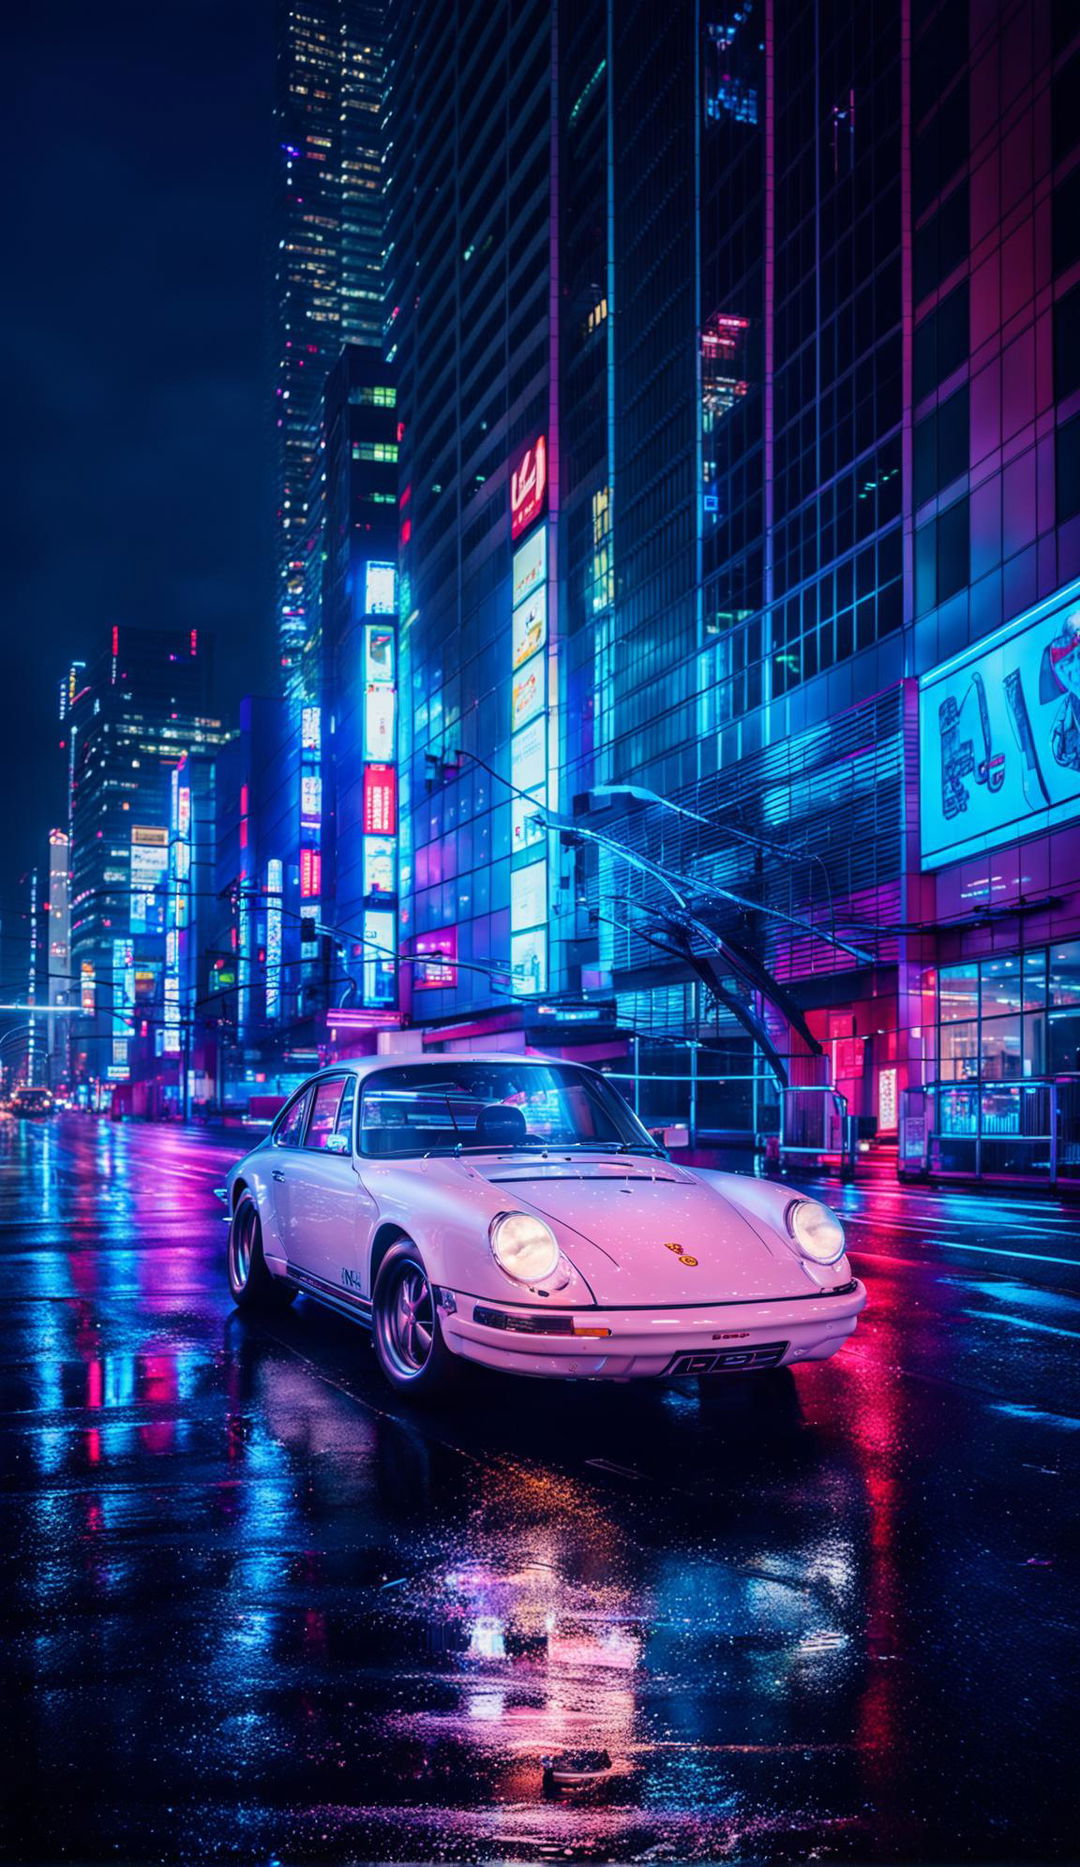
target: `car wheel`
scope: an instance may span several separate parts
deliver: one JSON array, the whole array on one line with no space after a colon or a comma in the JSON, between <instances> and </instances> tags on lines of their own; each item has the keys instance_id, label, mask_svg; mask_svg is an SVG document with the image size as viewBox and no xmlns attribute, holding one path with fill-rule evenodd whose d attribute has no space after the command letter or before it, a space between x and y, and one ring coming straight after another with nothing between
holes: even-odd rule
<instances>
[{"instance_id":1,"label":"car wheel","mask_svg":"<svg viewBox=\"0 0 1080 1867\"><path fill-rule=\"evenodd\" d=\"M243 1310L267 1310L287 1308L297 1294L295 1286L273 1276L266 1265L262 1243L261 1223L256 1202L251 1192L246 1189L239 1199L229 1227L227 1254L227 1269L230 1292L237 1307Z\"/></svg>"},{"instance_id":2,"label":"car wheel","mask_svg":"<svg viewBox=\"0 0 1080 1867\"><path fill-rule=\"evenodd\" d=\"M458 1358L446 1347L434 1293L418 1250L411 1241L405 1240L392 1248L380 1266L373 1293L372 1318L375 1349L382 1372L394 1387L422 1399L445 1393L454 1382L459 1368Z\"/></svg>"}]
</instances>

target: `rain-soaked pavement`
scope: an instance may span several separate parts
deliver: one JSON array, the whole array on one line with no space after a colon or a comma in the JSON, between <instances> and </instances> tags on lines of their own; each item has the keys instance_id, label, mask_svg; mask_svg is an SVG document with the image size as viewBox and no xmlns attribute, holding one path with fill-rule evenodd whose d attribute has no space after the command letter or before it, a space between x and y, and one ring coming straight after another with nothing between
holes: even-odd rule
<instances>
[{"instance_id":1,"label":"rain-soaked pavement","mask_svg":"<svg viewBox=\"0 0 1080 1867\"><path fill-rule=\"evenodd\" d=\"M606 1860L1059 1861L1078 1857L1077 1453L1080 1448L1080 1209L1024 1196L902 1190L890 1181L834 1191L871 1299L855 1341L831 1363L747 1384L555 1389L482 1377L453 1411L417 1415L381 1385L365 1334L302 1300L285 1318L252 1325L231 1312L222 1274L223 1229L211 1190L240 1140L205 1131L126 1126L75 1117L0 1127L1 1409L6 1500L0 1601L7 1736L3 1858L43 1861ZM540 1757L577 1746L607 1747L614 1766L602 1790L545 1798Z\"/></svg>"}]
</instances>

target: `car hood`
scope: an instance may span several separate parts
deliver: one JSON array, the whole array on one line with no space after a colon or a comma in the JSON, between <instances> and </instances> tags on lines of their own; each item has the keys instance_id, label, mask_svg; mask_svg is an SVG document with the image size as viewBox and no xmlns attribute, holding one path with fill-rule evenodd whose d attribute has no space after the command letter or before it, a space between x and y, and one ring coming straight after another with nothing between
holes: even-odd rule
<instances>
[{"instance_id":1,"label":"car hood","mask_svg":"<svg viewBox=\"0 0 1080 1867\"><path fill-rule=\"evenodd\" d=\"M753 1221L728 1197L690 1172L667 1161L502 1162L478 1168L485 1179L506 1192L507 1206L527 1206L557 1226L568 1253L602 1305L690 1304L805 1295L812 1286L800 1260L782 1237L772 1238L764 1220Z\"/></svg>"}]
</instances>

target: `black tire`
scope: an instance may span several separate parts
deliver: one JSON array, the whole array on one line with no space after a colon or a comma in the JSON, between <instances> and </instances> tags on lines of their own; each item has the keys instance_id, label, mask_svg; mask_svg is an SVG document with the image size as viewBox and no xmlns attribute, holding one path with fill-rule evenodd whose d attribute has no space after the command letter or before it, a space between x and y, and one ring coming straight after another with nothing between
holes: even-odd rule
<instances>
[{"instance_id":1,"label":"black tire","mask_svg":"<svg viewBox=\"0 0 1080 1867\"><path fill-rule=\"evenodd\" d=\"M389 1251L380 1267L373 1292L372 1321L375 1351L382 1373L393 1387L418 1399L433 1399L447 1393L456 1383L462 1364L445 1343L437 1303L418 1249L410 1240L402 1240Z\"/></svg>"},{"instance_id":2,"label":"black tire","mask_svg":"<svg viewBox=\"0 0 1080 1867\"><path fill-rule=\"evenodd\" d=\"M238 1309L247 1312L282 1310L291 1304L297 1293L295 1286L273 1275L267 1267L263 1251L261 1223L256 1202L250 1190L245 1189L238 1201L230 1223L227 1248L227 1273L230 1293Z\"/></svg>"}]
</instances>

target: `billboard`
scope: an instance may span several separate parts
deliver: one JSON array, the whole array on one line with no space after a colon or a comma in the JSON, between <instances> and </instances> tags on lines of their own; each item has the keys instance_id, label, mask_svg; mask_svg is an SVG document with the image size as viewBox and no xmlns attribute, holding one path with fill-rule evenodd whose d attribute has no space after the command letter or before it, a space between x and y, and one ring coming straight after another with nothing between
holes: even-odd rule
<instances>
[{"instance_id":1,"label":"billboard","mask_svg":"<svg viewBox=\"0 0 1080 1867\"><path fill-rule=\"evenodd\" d=\"M547 932L544 927L511 935L511 967L514 990L518 995L544 992L547 988Z\"/></svg>"},{"instance_id":2,"label":"billboard","mask_svg":"<svg viewBox=\"0 0 1080 1867\"><path fill-rule=\"evenodd\" d=\"M365 835L394 837L397 829L397 807L396 768L391 765L368 765L364 770L363 791L363 831Z\"/></svg>"},{"instance_id":3,"label":"billboard","mask_svg":"<svg viewBox=\"0 0 1080 1867\"><path fill-rule=\"evenodd\" d=\"M366 683L378 682L392 683L395 677L394 634L392 629L384 625L368 624L365 628L364 667L364 678Z\"/></svg>"},{"instance_id":4,"label":"billboard","mask_svg":"<svg viewBox=\"0 0 1080 1867\"><path fill-rule=\"evenodd\" d=\"M169 862L169 833L166 827L133 825L131 831L130 872L130 930L134 933L163 933L165 928L165 909L164 884Z\"/></svg>"},{"instance_id":5,"label":"billboard","mask_svg":"<svg viewBox=\"0 0 1080 1867\"><path fill-rule=\"evenodd\" d=\"M413 944L414 955L432 955L428 963L415 965L413 969L413 989L452 988L457 984L457 928L449 928L415 937Z\"/></svg>"},{"instance_id":6,"label":"billboard","mask_svg":"<svg viewBox=\"0 0 1080 1867\"><path fill-rule=\"evenodd\" d=\"M543 710L545 699L545 665L543 656L535 656L514 679L512 685L512 731L516 731L535 718Z\"/></svg>"},{"instance_id":7,"label":"billboard","mask_svg":"<svg viewBox=\"0 0 1080 1867\"><path fill-rule=\"evenodd\" d=\"M547 526L539 526L520 548L514 552L512 560L512 607L516 608L546 579Z\"/></svg>"},{"instance_id":8,"label":"billboard","mask_svg":"<svg viewBox=\"0 0 1080 1867\"><path fill-rule=\"evenodd\" d=\"M385 683L372 684L367 687L365 697L364 734L364 759L384 762L393 758L396 697L396 688Z\"/></svg>"},{"instance_id":9,"label":"billboard","mask_svg":"<svg viewBox=\"0 0 1080 1867\"><path fill-rule=\"evenodd\" d=\"M369 561L365 565L365 612L369 614L378 613L393 614L396 609L396 596L395 589L396 567L394 563Z\"/></svg>"},{"instance_id":10,"label":"billboard","mask_svg":"<svg viewBox=\"0 0 1080 1867\"><path fill-rule=\"evenodd\" d=\"M511 929L515 931L545 925L548 917L547 888L547 863L544 858L512 871L511 879Z\"/></svg>"},{"instance_id":11,"label":"billboard","mask_svg":"<svg viewBox=\"0 0 1080 1867\"><path fill-rule=\"evenodd\" d=\"M1080 579L987 638L922 677L919 682L921 863L926 871L1080 816Z\"/></svg>"},{"instance_id":12,"label":"billboard","mask_svg":"<svg viewBox=\"0 0 1080 1867\"><path fill-rule=\"evenodd\" d=\"M363 880L364 894L392 895L395 891L395 843L391 837L365 837L363 849Z\"/></svg>"},{"instance_id":13,"label":"billboard","mask_svg":"<svg viewBox=\"0 0 1080 1867\"><path fill-rule=\"evenodd\" d=\"M511 511L511 537L516 540L547 508L547 454L546 437L541 435L517 452L511 459L510 493Z\"/></svg>"},{"instance_id":14,"label":"billboard","mask_svg":"<svg viewBox=\"0 0 1080 1867\"><path fill-rule=\"evenodd\" d=\"M540 584L512 613L512 668L516 670L544 645L547 638L547 584Z\"/></svg>"}]
</instances>

